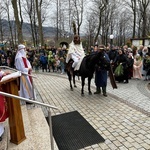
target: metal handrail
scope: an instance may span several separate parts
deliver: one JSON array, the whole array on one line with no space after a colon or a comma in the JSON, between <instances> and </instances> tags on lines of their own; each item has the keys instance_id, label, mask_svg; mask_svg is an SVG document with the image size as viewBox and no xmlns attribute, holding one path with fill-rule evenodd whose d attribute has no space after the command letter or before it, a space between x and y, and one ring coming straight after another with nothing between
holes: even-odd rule
<instances>
[{"instance_id":1,"label":"metal handrail","mask_svg":"<svg viewBox=\"0 0 150 150\"><path fill-rule=\"evenodd\" d=\"M50 135L51 145L51 149L54 150L53 135L52 128L52 124L51 113L50 108L55 109L59 109L56 107L48 104L40 103L42 102L37 102L37 101L25 98L11 94L5 92L1 92L0 90L0 95L2 95L8 97L14 98L20 100L26 101L27 102L32 103L46 107L48 107L49 108L48 113L49 123Z\"/></svg>"}]
</instances>

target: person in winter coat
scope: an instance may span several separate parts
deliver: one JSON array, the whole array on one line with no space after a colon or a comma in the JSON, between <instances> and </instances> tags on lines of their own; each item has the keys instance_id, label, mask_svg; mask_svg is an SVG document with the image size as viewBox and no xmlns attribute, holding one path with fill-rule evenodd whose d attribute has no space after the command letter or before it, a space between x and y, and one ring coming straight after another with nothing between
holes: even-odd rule
<instances>
[{"instance_id":1,"label":"person in winter coat","mask_svg":"<svg viewBox=\"0 0 150 150\"><path fill-rule=\"evenodd\" d=\"M55 59L53 55L52 51L49 51L48 58L48 65L49 73L52 67L53 73L55 70L55 66L54 65Z\"/></svg>"},{"instance_id":2,"label":"person in winter coat","mask_svg":"<svg viewBox=\"0 0 150 150\"><path fill-rule=\"evenodd\" d=\"M102 91L103 95L103 96L107 97L106 86L107 88L107 83L108 73L106 69L102 66L97 66L95 70L95 78L96 92L93 93L96 94L101 94ZM110 61L109 57L105 51L105 47L102 45L99 46L97 51L93 51L96 53L99 51L103 51L104 53L105 58L110 62Z\"/></svg>"},{"instance_id":3,"label":"person in winter coat","mask_svg":"<svg viewBox=\"0 0 150 150\"><path fill-rule=\"evenodd\" d=\"M114 70L120 65L122 65L123 69L123 74L122 74L118 76L115 75L115 80L119 82L129 83L127 82L129 82L128 79L128 60L127 56L123 53L123 50L119 49L118 51L118 55L115 60L114 63Z\"/></svg>"},{"instance_id":4,"label":"person in winter coat","mask_svg":"<svg viewBox=\"0 0 150 150\"><path fill-rule=\"evenodd\" d=\"M142 79L142 74L141 70L142 66L143 65L141 56L138 54L137 54L134 59L133 70L133 78L138 79Z\"/></svg>"},{"instance_id":5,"label":"person in winter coat","mask_svg":"<svg viewBox=\"0 0 150 150\"><path fill-rule=\"evenodd\" d=\"M133 76L133 66L134 60L133 55L134 54L130 53L128 55L128 77L130 80Z\"/></svg>"},{"instance_id":6,"label":"person in winter coat","mask_svg":"<svg viewBox=\"0 0 150 150\"><path fill-rule=\"evenodd\" d=\"M42 72L44 72L44 69L47 73L47 67L48 61L46 56L43 52L40 57L40 61L42 68Z\"/></svg>"}]
</instances>

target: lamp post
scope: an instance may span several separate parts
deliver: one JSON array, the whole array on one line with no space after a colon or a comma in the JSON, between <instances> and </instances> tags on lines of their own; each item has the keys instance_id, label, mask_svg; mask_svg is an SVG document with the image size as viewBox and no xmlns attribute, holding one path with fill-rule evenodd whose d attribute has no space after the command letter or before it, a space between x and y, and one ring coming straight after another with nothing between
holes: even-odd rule
<instances>
[{"instance_id":1,"label":"lamp post","mask_svg":"<svg viewBox=\"0 0 150 150\"><path fill-rule=\"evenodd\" d=\"M112 50L112 47L114 35L112 33L110 36L110 50Z\"/></svg>"}]
</instances>

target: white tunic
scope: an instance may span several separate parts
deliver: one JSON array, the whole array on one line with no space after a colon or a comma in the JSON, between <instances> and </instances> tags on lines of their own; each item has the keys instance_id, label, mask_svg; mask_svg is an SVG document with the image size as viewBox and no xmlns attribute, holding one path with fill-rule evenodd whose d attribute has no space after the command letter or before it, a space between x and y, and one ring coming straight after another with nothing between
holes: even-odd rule
<instances>
[{"instance_id":1,"label":"white tunic","mask_svg":"<svg viewBox=\"0 0 150 150\"><path fill-rule=\"evenodd\" d=\"M20 78L20 90L19 94L21 97L28 98L28 99L31 98L31 99L34 98L33 89L32 82L29 76L25 75L22 74ZM18 50L18 51L15 58L15 65L16 69L27 74L30 74L28 70L30 69L28 68L32 68L30 63L26 57L26 53L24 49L20 49L22 50Z\"/></svg>"},{"instance_id":2,"label":"white tunic","mask_svg":"<svg viewBox=\"0 0 150 150\"><path fill-rule=\"evenodd\" d=\"M4 127L3 123L0 123L0 135L1 137L4 132Z\"/></svg>"},{"instance_id":3,"label":"white tunic","mask_svg":"<svg viewBox=\"0 0 150 150\"><path fill-rule=\"evenodd\" d=\"M73 69L75 70L79 70L80 66L82 61L85 56L85 53L83 48L82 43L78 44L74 44L73 40L69 45L69 49L67 54L66 63L68 63L72 56L73 53L73 56L77 57L78 59L79 60L77 66Z\"/></svg>"}]
</instances>

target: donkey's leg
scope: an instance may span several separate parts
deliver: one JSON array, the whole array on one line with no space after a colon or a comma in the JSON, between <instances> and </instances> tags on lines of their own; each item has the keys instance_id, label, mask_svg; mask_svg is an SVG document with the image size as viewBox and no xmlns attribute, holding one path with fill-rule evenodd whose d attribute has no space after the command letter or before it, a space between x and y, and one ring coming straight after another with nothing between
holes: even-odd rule
<instances>
[{"instance_id":1,"label":"donkey's leg","mask_svg":"<svg viewBox=\"0 0 150 150\"><path fill-rule=\"evenodd\" d=\"M84 77L81 77L82 84L81 95L84 96L84 91L85 79Z\"/></svg>"},{"instance_id":2,"label":"donkey's leg","mask_svg":"<svg viewBox=\"0 0 150 150\"><path fill-rule=\"evenodd\" d=\"M91 88L90 89L91 82L91 78L89 76L88 81L88 87L89 95L92 95Z\"/></svg>"},{"instance_id":3,"label":"donkey's leg","mask_svg":"<svg viewBox=\"0 0 150 150\"><path fill-rule=\"evenodd\" d=\"M74 87L78 87L76 85L75 78L75 74L73 74L73 81Z\"/></svg>"},{"instance_id":4,"label":"donkey's leg","mask_svg":"<svg viewBox=\"0 0 150 150\"><path fill-rule=\"evenodd\" d=\"M68 77L70 85L70 89L73 91L72 83L71 80L72 82L72 77L70 73L66 73L68 74Z\"/></svg>"}]
</instances>

